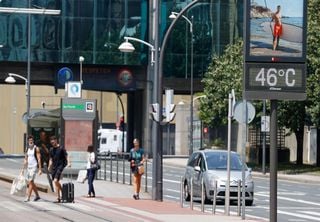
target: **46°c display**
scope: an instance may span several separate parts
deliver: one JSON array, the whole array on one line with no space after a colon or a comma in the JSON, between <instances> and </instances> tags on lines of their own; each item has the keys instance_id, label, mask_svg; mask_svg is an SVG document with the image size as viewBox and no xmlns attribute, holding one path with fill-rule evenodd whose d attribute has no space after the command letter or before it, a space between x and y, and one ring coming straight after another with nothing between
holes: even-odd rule
<instances>
[{"instance_id":1,"label":"46\u00b0c display","mask_svg":"<svg viewBox=\"0 0 320 222\"><path fill-rule=\"evenodd\" d=\"M245 78L244 80L245 90L244 94L246 99L285 99L289 100L294 99L294 100L298 99L300 100L305 99L305 90L306 86L305 81L305 64L281 63L247 63L245 69Z\"/></svg>"}]
</instances>

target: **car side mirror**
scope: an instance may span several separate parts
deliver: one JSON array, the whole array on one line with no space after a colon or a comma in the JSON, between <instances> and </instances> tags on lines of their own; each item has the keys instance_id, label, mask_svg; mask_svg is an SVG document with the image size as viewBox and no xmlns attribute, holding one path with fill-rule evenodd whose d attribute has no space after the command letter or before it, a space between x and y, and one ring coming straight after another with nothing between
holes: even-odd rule
<instances>
[{"instance_id":1,"label":"car side mirror","mask_svg":"<svg viewBox=\"0 0 320 222\"><path fill-rule=\"evenodd\" d=\"M201 170L200 166L196 166L195 165L194 170L200 172Z\"/></svg>"}]
</instances>

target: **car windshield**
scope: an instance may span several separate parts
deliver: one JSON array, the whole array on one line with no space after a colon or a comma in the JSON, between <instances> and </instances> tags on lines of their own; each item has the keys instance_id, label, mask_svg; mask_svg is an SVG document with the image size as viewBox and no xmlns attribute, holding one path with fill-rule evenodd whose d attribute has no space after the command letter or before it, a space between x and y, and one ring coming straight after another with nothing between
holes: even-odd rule
<instances>
[{"instance_id":1,"label":"car windshield","mask_svg":"<svg viewBox=\"0 0 320 222\"><path fill-rule=\"evenodd\" d=\"M204 155L206 155L207 166L209 170L214 170L218 169L225 170L227 169L227 153L225 152L208 152ZM231 154L231 162L230 160L231 166L231 170L241 170L242 168L242 163L239 157L239 155L232 153Z\"/></svg>"}]
</instances>

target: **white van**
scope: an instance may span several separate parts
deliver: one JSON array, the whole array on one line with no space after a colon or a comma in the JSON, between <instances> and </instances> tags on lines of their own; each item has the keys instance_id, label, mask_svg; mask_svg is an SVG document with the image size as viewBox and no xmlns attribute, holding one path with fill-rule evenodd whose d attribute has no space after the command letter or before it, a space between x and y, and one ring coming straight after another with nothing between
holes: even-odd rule
<instances>
[{"instance_id":1,"label":"white van","mask_svg":"<svg viewBox=\"0 0 320 222\"><path fill-rule=\"evenodd\" d=\"M108 152L106 153L122 152L126 152L126 132L121 131L116 129L99 129L98 132L98 139L99 143L98 150L99 153ZM123 138L124 135L124 140ZM124 145L123 143L124 141ZM123 149L124 147L124 151Z\"/></svg>"}]
</instances>

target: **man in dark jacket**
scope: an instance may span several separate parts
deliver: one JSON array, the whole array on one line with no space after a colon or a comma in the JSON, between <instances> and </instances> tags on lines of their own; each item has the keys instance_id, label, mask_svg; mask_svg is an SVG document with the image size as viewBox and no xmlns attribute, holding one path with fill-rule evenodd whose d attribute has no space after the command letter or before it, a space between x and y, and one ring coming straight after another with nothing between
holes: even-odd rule
<instances>
[{"instance_id":1,"label":"man in dark jacket","mask_svg":"<svg viewBox=\"0 0 320 222\"><path fill-rule=\"evenodd\" d=\"M61 177L64 167L68 166L70 167L71 165L69 160L68 155L65 149L59 145L57 138L55 136L51 136L50 138L50 142L52 147L50 149L50 155L49 164L48 168L51 173L53 182L54 182L57 195L57 201L54 202L60 203L61 201L61 197L62 187L60 181Z\"/></svg>"}]
</instances>

